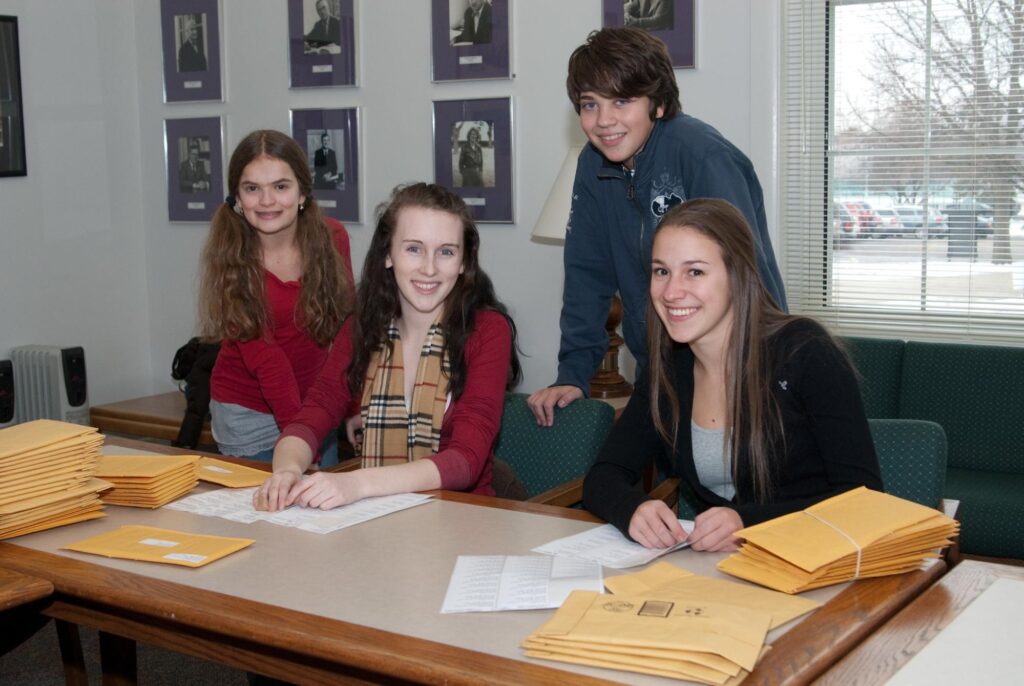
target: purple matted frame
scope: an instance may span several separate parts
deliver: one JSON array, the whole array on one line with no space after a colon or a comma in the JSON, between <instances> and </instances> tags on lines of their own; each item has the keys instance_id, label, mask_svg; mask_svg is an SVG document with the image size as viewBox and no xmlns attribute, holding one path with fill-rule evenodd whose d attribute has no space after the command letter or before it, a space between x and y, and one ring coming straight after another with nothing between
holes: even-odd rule
<instances>
[{"instance_id":1,"label":"purple matted frame","mask_svg":"<svg viewBox=\"0 0 1024 686\"><path fill-rule=\"evenodd\" d=\"M161 0L160 8L164 74L164 102L223 101L219 21L220 13L218 0ZM194 26L196 35L195 48L186 45L190 26Z\"/></svg>"},{"instance_id":2,"label":"purple matted frame","mask_svg":"<svg viewBox=\"0 0 1024 686\"><path fill-rule=\"evenodd\" d=\"M357 86L356 71L355 0L326 0L332 20L327 38L317 20L316 0L288 0L288 26L291 88L314 87Z\"/></svg>"},{"instance_id":3,"label":"purple matted frame","mask_svg":"<svg viewBox=\"0 0 1024 686\"><path fill-rule=\"evenodd\" d=\"M197 118L165 119L165 150L169 220L173 222L207 222L211 220L216 209L224 201L222 129L222 123L219 117ZM197 174L187 165L190 147L198 147L200 170Z\"/></svg>"},{"instance_id":4,"label":"purple matted frame","mask_svg":"<svg viewBox=\"0 0 1024 686\"><path fill-rule=\"evenodd\" d=\"M358 108L343 109L303 109L291 111L291 125L293 137L306 152L310 169L314 179L314 195L323 213L339 221L360 223L359 122ZM333 158L321 157L322 163L317 167L317 148L321 147L323 134L328 134Z\"/></svg>"},{"instance_id":5,"label":"purple matted frame","mask_svg":"<svg viewBox=\"0 0 1024 686\"><path fill-rule=\"evenodd\" d=\"M696 67L695 58L696 54L695 35L696 18L695 13L695 0L666 0L670 3L671 11L670 24L658 23L654 17L647 21L640 19L632 24L645 29L663 41L667 45L674 67L691 69ZM621 0L603 0L603 27L622 27L625 23L625 6L631 3Z\"/></svg>"},{"instance_id":6,"label":"purple matted frame","mask_svg":"<svg viewBox=\"0 0 1024 686\"><path fill-rule=\"evenodd\" d=\"M487 42L457 41L458 37L466 37L465 29L452 29L453 23L461 23L468 8L468 0L432 0L431 26L432 48L432 78L433 82L478 79L511 79L510 34L510 0L484 0L485 7L481 21L489 24L489 34L486 30L482 33Z\"/></svg>"},{"instance_id":7,"label":"purple matted frame","mask_svg":"<svg viewBox=\"0 0 1024 686\"><path fill-rule=\"evenodd\" d=\"M513 166L513 114L511 97L485 99L434 101L433 122L435 182L450 189L463 198L476 222L491 223L514 223ZM483 144L481 177L482 185L466 184L458 162L470 128L484 129L480 138Z\"/></svg>"}]
</instances>

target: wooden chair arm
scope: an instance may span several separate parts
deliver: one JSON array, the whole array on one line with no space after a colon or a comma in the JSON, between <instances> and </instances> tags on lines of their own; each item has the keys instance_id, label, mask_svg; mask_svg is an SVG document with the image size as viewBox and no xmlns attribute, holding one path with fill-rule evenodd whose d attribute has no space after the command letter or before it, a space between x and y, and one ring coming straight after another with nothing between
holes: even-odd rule
<instances>
[{"instance_id":1,"label":"wooden chair arm","mask_svg":"<svg viewBox=\"0 0 1024 686\"><path fill-rule=\"evenodd\" d=\"M581 477L569 481L529 498L526 502L531 502L564 507L570 507L579 503L582 501L582 492L583 478Z\"/></svg>"}]
</instances>

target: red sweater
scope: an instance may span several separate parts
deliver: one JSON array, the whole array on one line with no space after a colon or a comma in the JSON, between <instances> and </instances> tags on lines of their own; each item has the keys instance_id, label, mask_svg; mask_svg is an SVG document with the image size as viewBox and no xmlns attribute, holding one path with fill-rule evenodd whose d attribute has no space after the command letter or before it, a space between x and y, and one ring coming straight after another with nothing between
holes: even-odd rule
<instances>
[{"instance_id":1,"label":"red sweater","mask_svg":"<svg viewBox=\"0 0 1024 686\"><path fill-rule=\"evenodd\" d=\"M476 326L465 345L466 381L461 398L451 401L443 419L438 453L430 457L437 467L441 477L441 488L491 495L492 449L500 427L511 354L511 330L503 315L490 310L479 310L476 316ZM306 396L302 407L291 424L282 431L282 436L294 435L306 442L315 454L328 432L338 425L351 402L346 376L351 355L350 328L346 322L319 377Z\"/></svg>"},{"instance_id":2,"label":"red sweater","mask_svg":"<svg viewBox=\"0 0 1024 686\"><path fill-rule=\"evenodd\" d=\"M301 406L302 400L328 357L328 348L320 348L296 322L295 316L301 288L301 281L284 282L267 270L265 286L268 301L271 325L265 335L250 341L223 340L210 382L211 397L219 402L237 404L255 411L273 415L279 428L286 426ZM349 239L343 224L325 217L348 276L352 276Z\"/></svg>"}]
</instances>

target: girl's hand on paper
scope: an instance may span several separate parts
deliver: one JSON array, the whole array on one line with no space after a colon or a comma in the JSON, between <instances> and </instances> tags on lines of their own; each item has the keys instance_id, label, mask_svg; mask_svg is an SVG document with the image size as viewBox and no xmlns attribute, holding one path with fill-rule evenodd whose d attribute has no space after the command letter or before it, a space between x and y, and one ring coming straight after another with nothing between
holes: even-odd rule
<instances>
[{"instance_id":1,"label":"girl's hand on paper","mask_svg":"<svg viewBox=\"0 0 1024 686\"><path fill-rule=\"evenodd\" d=\"M738 549L740 539L733 534L744 527L742 520L735 510L725 507L712 507L696 516L694 520L694 528L689 537L692 550L713 552L734 551Z\"/></svg>"},{"instance_id":2,"label":"girl's hand on paper","mask_svg":"<svg viewBox=\"0 0 1024 686\"><path fill-rule=\"evenodd\" d=\"M301 473L288 470L276 472L261 486L256 490L253 496L253 505L256 510L276 512L284 509L289 504L287 501L289 493L301 479Z\"/></svg>"},{"instance_id":3,"label":"girl's hand on paper","mask_svg":"<svg viewBox=\"0 0 1024 686\"><path fill-rule=\"evenodd\" d=\"M645 547L655 549L667 548L687 539L687 534L682 528L677 517L668 506L662 500L648 500L638 507L631 518L628 531L631 538Z\"/></svg>"}]
</instances>

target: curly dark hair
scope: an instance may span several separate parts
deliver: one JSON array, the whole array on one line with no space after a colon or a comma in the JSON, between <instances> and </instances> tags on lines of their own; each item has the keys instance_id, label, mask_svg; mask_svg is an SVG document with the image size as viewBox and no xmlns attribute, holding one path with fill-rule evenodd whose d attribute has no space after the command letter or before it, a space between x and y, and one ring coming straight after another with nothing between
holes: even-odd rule
<instances>
[{"instance_id":1,"label":"curly dark hair","mask_svg":"<svg viewBox=\"0 0 1024 686\"><path fill-rule=\"evenodd\" d=\"M503 314L512 331L512 346L507 387L512 388L521 381L522 372L519 359L516 327L505 306L497 299L491 280L479 266L479 234L467 207L461 198L442 186L421 182L395 187L388 201L377 207L377 224L366 255L357 294L357 316L353 329L353 360L348 373L349 387L357 396L363 384L370 359L382 346L392 346L386 334L390 323L401 315L400 296L393 272L385 266L401 210L408 208L425 208L450 213L460 220L463 230L463 270L445 301L441 325L445 340L445 351L451 367L448 391L455 400L461 396L466 383L465 345L475 326L476 313L483 308Z\"/></svg>"},{"instance_id":2,"label":"curly dark hair","mask_svg":"<svg viewBox=\"0 0 1024 686\"><path fill-rule=\"evenodd\" d=\"M619 28L606 28L590 33L585 43L577 48L569 58L566 86L568 95L578 115L580 111L580 97L583 92L590 91L606 97L632 98L645 96L650 98L649 117L655 121L658 107L664 107L663 118L670 119L680 113L679 94L670 56L664 43L645 30L629 27Z\"/></svg>"}]
</instances>

